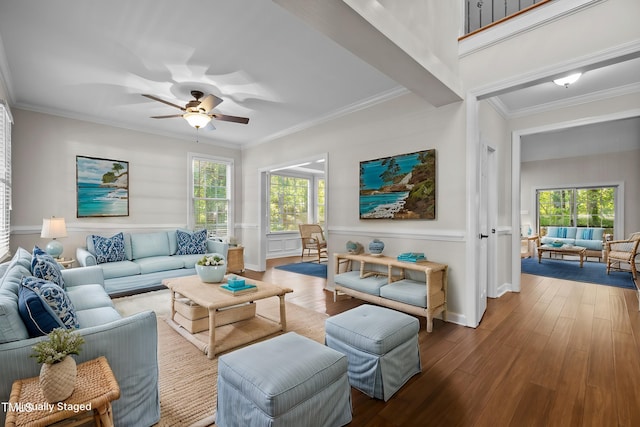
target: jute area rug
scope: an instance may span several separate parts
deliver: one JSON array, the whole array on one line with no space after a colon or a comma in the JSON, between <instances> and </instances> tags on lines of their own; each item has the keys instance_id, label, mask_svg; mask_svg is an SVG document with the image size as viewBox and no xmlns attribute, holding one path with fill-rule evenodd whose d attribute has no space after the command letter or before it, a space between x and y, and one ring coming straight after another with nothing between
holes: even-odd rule
<instances>
[{"instance_id":1,"label":"jute area rug","mask_svg":"<svg viewBox=\"0 0 640 427\"><path fill-rule=\"evenodd\" d=\"M208 426L214 424L217 394L217 358L209 360L206 355L167 324L170 316L170 295L168 290L161 290L132 296L114 299L115 308L124 316L149 309L154 310L158 318L158 344L159 380L161 411L161 421L155 425L159 427L172 426ZM324 325L327 315L286 302L287 331L292 331L324 344ZM256 313L275 320L279 319L279 299L274 297L256 302Z\"/></svg>"}]
</instances>

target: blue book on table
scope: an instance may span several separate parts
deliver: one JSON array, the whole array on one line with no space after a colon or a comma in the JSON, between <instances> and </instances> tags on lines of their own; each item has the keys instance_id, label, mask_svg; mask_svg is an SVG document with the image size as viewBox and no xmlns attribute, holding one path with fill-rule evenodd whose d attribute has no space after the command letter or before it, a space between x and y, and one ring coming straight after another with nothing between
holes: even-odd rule
<instances>
[{"instance_id":1,"label":"blue book on table","mask_svg":"<svg viewBox=\"0 0 640 427\"><path fill-rule=\"evenodd\" d=\"M416 253L413 252L409 253L404 253L400 254L397 258L399 261L414 262L422 261L426 260L424 253Z\"/></svg>"}]
</instances>

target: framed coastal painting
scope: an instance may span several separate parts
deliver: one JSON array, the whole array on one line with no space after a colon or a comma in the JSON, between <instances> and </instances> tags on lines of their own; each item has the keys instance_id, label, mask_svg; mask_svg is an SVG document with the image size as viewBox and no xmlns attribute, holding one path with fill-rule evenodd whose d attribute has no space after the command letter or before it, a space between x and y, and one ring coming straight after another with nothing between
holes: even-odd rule
<instances>
[{"instance_id":1,"label":"framed coastal painting","mask_svg":"<svg viewBox=\"0 0 640 427\"><path fill-rule=\"evenodd\" d=\"M360 162L360 188L359 205L360 219L436 219L436 153L435 149L428 150Z\"/></svg>"},{"instance_id":2,"label":"framed coastal painting","mask_svg":"<svg viewBox=\"0 0 640 427\"><path fill-rule=\"evenodd\" d=\"M76 182L77 204L77 217L113 217L129 215L129 186L128 181L129 163L124 161L81 156L76 156Z\"/></svg>"}]
</instances>

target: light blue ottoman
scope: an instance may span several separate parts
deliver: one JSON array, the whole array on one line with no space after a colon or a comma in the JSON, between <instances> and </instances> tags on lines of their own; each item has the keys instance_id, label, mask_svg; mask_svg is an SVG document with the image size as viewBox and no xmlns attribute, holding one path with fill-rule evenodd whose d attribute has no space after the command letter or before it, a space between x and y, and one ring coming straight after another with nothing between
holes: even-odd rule
<instances>
[{"instance_id":1,"label":"light blue ottoman","mask_svg":"<svg viewBox=\"0 0 640 427\"><path fill-rule=\"evenodd\" d=\"M406 314L386 308L370 305L362 305L326 320L325 341L328 346L347 355L348 359L348 372L350 384L369 396L386 401L394 394L413 376L421 371L418 341L419 321L415 318Z\"/></svg>"},{"instance_id":2,"label":"light blue ottoman","mask_svg":"<svg viewBox=\"0 0 640 427\"><path fill-rule=\"evenodd\" d=\"M351 391L347 374L347 360L345 355L308 338L290 332L268 340L251 345L219 357L217 388L218 388L216 425L220 427L239 426L289 426L293 427L312 426L342 426L352 421Z\"/></svg>"}]
</instances>

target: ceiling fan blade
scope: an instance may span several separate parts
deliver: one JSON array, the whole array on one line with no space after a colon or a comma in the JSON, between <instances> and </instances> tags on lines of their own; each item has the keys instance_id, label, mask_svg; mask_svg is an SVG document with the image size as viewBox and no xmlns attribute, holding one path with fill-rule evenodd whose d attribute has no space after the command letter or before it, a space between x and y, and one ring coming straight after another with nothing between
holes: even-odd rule
<instances>
[{"instance_id":1,"label":"ceiling fan blade","mask_svg":"<svg viewBox=\"0 0 640 427\"><path fill-rule=\"evenodd\" d=\"M223 121L233 122L237 123L246 124L249 122L249 118L240 117L236 116L226 115L215 113L210 115L212 118Z\"/></svg>"},{"instance_id":2,"label":"ceiling fan blade","mask_svg":"<svg viewBox=\"0 0 640 427\"><path fill-rule=\"evenodd\" d=\"M142 96L146 97L153 100L160 102L179 109L183 111L187 111L186 110L184 107L178 105L164 100L160 98L156 97L152 95L146 94L142 94Z\"/></svg>"},{"instance_id":3,"label":"ceiling fan blade","mask_svg":"<svg viewBox=\"0 0 640 427\"><path fill-rule=\"evenodd\" d=\"M208 94L202 101L199 106L204 112L208 112L214 108L222 102L224 100L212 94Z\"/></svg>"},{"instance_id":4,"label":"ceiling fan blade","mask_svg":"<svg viewBox=\"0 0 640 427\"><path fill-rule=\"evenodd\" d=\"M177 114L175 115L154 116L149 117L151 118L158 119L170 118L183 117L183 115L181 114Z\"/></svg>"}]
</instances>

